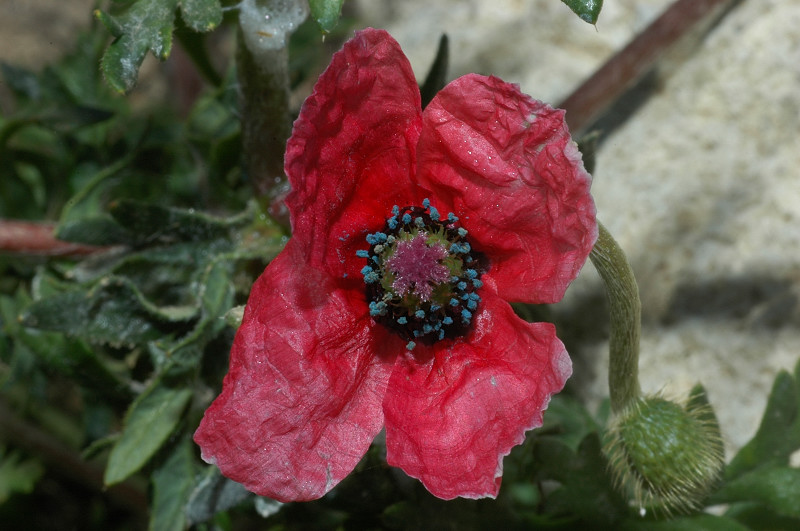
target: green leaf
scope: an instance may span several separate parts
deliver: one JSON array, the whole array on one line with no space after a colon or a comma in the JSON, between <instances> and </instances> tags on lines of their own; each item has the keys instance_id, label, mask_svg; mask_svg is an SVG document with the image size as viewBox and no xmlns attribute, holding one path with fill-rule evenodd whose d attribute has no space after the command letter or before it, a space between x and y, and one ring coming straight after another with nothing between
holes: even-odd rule
<instances>
[{"instance_id":1,"label":"green leaf","mask_svg":"<svg viewBox=\"0 0 800 531\"><path fill-rule=\"evenodd\" d=\"M755 435L737 454L726 468L725 473L726 480L731 480L750 470L766 464L788 465L790 455L800 447L800 395L796 379L786 371L781 371L777 376L773 385L761 423ZM796 370L800 372L800 362Z\"/></svg>"},{"instance_id":2,"label":"green leaf","mask_svg":"<svg viewBox=\"0 0 800 531\"><path fill-rule=\"evenodd\" d=\"M731 504L729 508L725 513L725 517L735 520L743 525L747 529L778 530L800 529L800 518L793 518L777 514L774 510L758 502L749 501Z\"/></svg>"},{"instance_id":3,"label":"green leaf","mask_svg":"<svg viewBox=\"0 0 800 531\"><path fill-rule=\"evenodd\" d=\"M243 218L235 218L228 220L213 217L206 214L189 210L170 208L134 201L122 200L111 205L110 212L113 217L119 224L137 237L140 243L152 242L158 240L168 244L177 241L204 241L228 237L230 227L243 221Z\"/></svg>"},{"instance_id":4,"label":"green leaf","mask_svg":"<svg viewBox=\"0 0 800 531\"><path fill-rule=\"evenodd\" d=\"M198 309L195 305L164 307L156 306L146 299L135 285L123 277L110 276L104 278L86 292L82 285L71 291L39 300L33 303L22 316L23 326L67 333L91 342L118 346L139 344L160 338L165 333L161 325L172 322L183 322L196 317Z\"/></svg>"},{"instance_id":5,"label":"green leaf","mask_svg":"<svg viewBox=\"0 0 800 531\"><path fill-rule=\"evenodd\" d=\"M23 460L21 456L18 452L11 452L7 454L2 446L0 446L0 504L4 503L13 493L31 493L35 484L44 472L44 467L37 461L33 459Z\"/></svg>"},{"instance_id":6,"label":"green leaf","mask_svg":"<svg viewBox=\"0 0 800 531\"><path fill-rule=\"evenodd\" d=\"M254 496L241 484L222 476L217 467L213 466L207 468L205 475L200 481L196 489L192 493L186 508L189 524L192 525L210 520L217 513L231 508Z\"/></svg>"},{"instance_id":7,"label":"green leaf","mask_svg":"<svg viewBox=\"0 0 800 531\"><path fill-rule=\"evenodd\" d=\"M222 8L219 0L181 0L181 9L184 22L192 29L198 32L204 32L209 31L217 27L222 22Z\"/></svg>"},{"instance_id":8,"label":"green leaf","mask_svg":"<svg viewBox=\"0 0 800 531\"><path fill-rule=\"evenodd\" d=\"M594 24L596 23L603 4L603 0L562 0L576 15L587 23Z\"/></svg>"},{"instance_id":9,"label":"green leaf","mask_svg":"<svg viewBox=\"0 0 800 531\"><path fill-rule=\"evenodd\" d=\"M106 51L101 61L101 68L109 84L116 90L123 93L132 89L136 83L138 72L147 51L151 51L158 59L165 60L171 52L174 15L178 0L139 0L132 3L125 13L118 17L96 10L95 15L116 38Z\"/></svg>"},{"instance_id":10,"label":"green leaf","mask_svg":"<svg viewBox=\"0 0 800 531\"><path fill-rule=\"evenodd\" d=\"M20 290L17 294L15 301L5 296L0 296L0 322L4 322L2 331L12 338L15 348L25 347L38 359L42 366L71 378L85 387L98 393L110 404L127 404L131 397L128 389L90 349L82 342L68 339L60 334L50 333L27 329L19 323L18 316L21 308L30 304L30 298Z\"/></svg>"},{"instance_id":11,"label":"green leaf","mask_svg":"<svg viewBox=\"0 0 800 531\"><path fill-rule=\"evenodd\" d=\"M543 479L554 479L562 485L549 495L543 505L547 513L558 515L576 515L586 522L591 522L598 526L610 529L615 527L614 523L627 511L626 503L612 486L612 482L608 469L607 461L601 449L601 442L597 432L592 432L585 437L578 447L577 453L573 453L564 443L552 437L544 437L536 441L536 456Z\"/></svg>"},{"instance_id":12,"label":"green leaf","mask_svg":"<svg viewBox=\"0 0 800 531\"><path fill-rule=\"evenodd\" d=\"M449 62L449 41L447 35L443 34L440 38L436 55L424 82L420 89L422 106L424 109L433 98L447 83L447 73Z\"/></svg>"},{"instance_id":13,"label":"green leaf","mask_svg":"<svg viewBox=\"0 0 800 531\"><path fill-rule=\"evenodd\" d=\"M166 342L157 342L153 347L161 350L160 354L164 359L183 365L189 365L193 366L198 363L206 343L215 337L226 324L224 317L233 304L235 294L230 275L230 264L222 259L209 265L198 286L200 302L200 318L192 331L174 344Z\"/></svg>"},{"instance_id":14,"label":"green leaf","mask_svg":"<svg viewBox=\"0 0 800 531\"><path fill-rule=\"evenodd\" d=\"M181 530L187 527L187 519L184 509L194 487L193 445L191 440L187 436L175 447L167 460L153 474L153 493L152 508L149 529L154 531L163 530Z\"/></svg>"},{"instance_id":15,"label":"green leaf","mask_svg":"<svg viewBox=\"0 0 800 531\"><path fill-rule=\"evenodd\" d=\"M762 467L744 474L725 484L712 498L713 503L730 503L742 501L755 501L764 505L769 509L782 515L794 518L800 518L800 469L785 467Z\"/></svg>"},{"instance_id":16,"label":"green leaf","mask_svg":"<svg viewBox=\"0 0 800 531\"><path fill-rule=\"evenodd\" d=\"M577 451L581 442L589 433L598 431L600 427L580 401L565 394L560 394L553 397L544 414L544 424L537 432L541 434L554 434L573 451Z\"/></svg>"},{"instance_id":17,"label":"green leaf","mask_svg":"<svg viewBox=\"0 0 800 531\"><path fill-rule=\"evenodd\" d=\"M325 33L329 33L337 24L341 15L341 11L344 0L309 0L309 5L311 13L311 17L316 21L320 28Z\"/></svg>"},{"instance_id":18,"label":"green leaf","mask_svg":"<svg viewBox=\"0 0 800 531\"><path fill-rule=\"evenodd\" d=\"M111 451L104 476L104 482L107 486L115 484L124 480L144 466L161 447L175 429L193 393L189 388L173 388L161 379L157 379L133 402L126 416L122 435Z\"/></svg>"}]
</instances>

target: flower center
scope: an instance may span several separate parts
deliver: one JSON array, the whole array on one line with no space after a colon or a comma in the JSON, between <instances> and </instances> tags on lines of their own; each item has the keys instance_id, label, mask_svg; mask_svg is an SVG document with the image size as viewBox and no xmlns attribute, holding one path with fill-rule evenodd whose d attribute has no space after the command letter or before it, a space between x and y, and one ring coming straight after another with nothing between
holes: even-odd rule
<instances>
[{"instance_id":1,"label":"flower center","mask_svg":"<svg viewBox=\"0 0 800 531\"><path fill-rule=\"evenodd\" d=\"M411 351L419 341L429 345L442 339L459 337L467 333L480 300L477 290L483 286L480 277L485 270L483 256L473 250L467 240L467 230L457 226L458 219L452 212L443 220L427 198L421 206L394 207L382 231L366 235L369 249L357 251L357 256L367 259L367 265L362 268L371 317L409 341L406 347Z\"/></svg>"}]
</instances>

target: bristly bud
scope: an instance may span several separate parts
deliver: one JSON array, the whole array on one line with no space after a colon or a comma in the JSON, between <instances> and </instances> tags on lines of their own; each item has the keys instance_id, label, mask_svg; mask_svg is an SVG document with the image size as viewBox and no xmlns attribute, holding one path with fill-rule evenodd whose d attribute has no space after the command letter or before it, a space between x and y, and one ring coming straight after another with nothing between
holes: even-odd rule
<instances>
[{"instance_id":1,"label":"bristly bud","mask_svg":"<svg viewBox=\"0 0 800 531\"><path fill-rule=\"evenodd\" d=\"M630 495L642 514L648 511L665 513L686 512L699 508L702 502L716 486L724 463L724 450L715 414L705 399L704 390L698 386L693 391L687 404L683 406L659 396L643 397L632 401L626 409L612 420L605 451L609 458L609 465L619 488Z\"/></svg>"}]
</instances>

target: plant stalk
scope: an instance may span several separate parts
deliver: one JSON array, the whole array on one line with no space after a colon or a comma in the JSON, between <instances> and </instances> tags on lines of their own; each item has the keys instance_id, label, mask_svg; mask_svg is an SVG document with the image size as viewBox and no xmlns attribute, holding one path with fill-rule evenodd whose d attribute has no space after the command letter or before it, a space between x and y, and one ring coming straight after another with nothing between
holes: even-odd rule
<instances>
[{"instance_id":1,"label":"plant stalk","mask_svg":"<svg viewBox=\"0 0 800 531\"><path fill-rule=\"evenodd\" d=\"M632 269L623 251L605 227L598 222L599 234L598 239L590 255L590 259L600 275L604 283L609 302L610 316L610 339L609 382L611 406L614 413L619 413L641 393L638 377L638 365L641 329L641 305L638 288Z\"/></svg>"}]
</instances>

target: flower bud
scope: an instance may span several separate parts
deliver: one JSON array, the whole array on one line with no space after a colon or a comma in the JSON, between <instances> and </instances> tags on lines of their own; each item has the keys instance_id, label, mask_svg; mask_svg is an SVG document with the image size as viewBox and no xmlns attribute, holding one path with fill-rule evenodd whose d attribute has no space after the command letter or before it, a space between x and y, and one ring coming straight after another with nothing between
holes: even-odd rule
<instances>
[{"instance_id":1,"label":"flower bud","mask_svg":"<svg viewBox=\"0 0 800 531\"><path fill-rule=\"evenodd\" d=\"M693 393L689 402L684 406L659 396L637 398L612 420L607 444L605 449L612 473L619 488L633 497L642 514L647 510L666 513L690 511L697 508L715 486L724 463L724 451L716 418L701 389Z\"/></svg>"}]
</instances>

